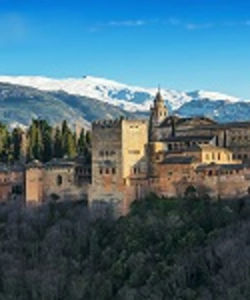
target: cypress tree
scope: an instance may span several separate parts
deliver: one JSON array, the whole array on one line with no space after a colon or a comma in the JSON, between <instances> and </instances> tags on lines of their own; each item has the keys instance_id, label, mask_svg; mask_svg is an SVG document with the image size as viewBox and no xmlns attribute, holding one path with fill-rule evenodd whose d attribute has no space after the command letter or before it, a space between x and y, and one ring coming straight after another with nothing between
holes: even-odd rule
<instances>
[{"instance_id":1,"label":"cypress tree","mask_svg":"<svg viewBox=\"0 0 250 300\"><path fill-rule=\"evenodd\" d=\"M56 130L54 144L54 157L58 158L62 158L63 156L62 138L62 135L60 129L60 128L57 127Z\"/></svg>"},{"instance_id":2,"label":"cypress tree","mask_svg":"<svg viewBox=\"0 0 250 300\"><path fill-rule=\"evenodd\" d=\"M16 161L20 159L21 150L22 144L22 130L19 128L15 128L12 132L12 137L13 153L13 159L16 160Z\"/></svg>"},{"instance_id":3,"label":"cypress tree","mask_svg":"<svg viewBox=\"0 0 250 300\"><path fill-rule=\"evenodd\" d=\"M78 142L77 149L78 155L84 155L86 150L86 141L84 128L83 130L82 128Z\"/></svg>"}]
</instances>

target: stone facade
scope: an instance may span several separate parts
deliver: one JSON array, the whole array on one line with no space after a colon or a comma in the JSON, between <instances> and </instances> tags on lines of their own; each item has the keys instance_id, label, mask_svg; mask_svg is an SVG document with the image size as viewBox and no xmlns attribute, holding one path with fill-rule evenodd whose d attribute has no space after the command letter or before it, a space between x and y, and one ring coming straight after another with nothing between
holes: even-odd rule
<instances>
[{"instance_id":1,"label":"stone facade","mask_svg":"<svg viewBox=\"0 0 250 300\"><path fill-rule=\"evenodd\" d=\"M26 201L27 204L32 203L38 204L48 201L70 201L87 200L92 213L103 214L110 212L118 216L127 214L131 203L135 200L139 200L153 192L160 196L173 197L182 196L186 194L190 187L200 194L210 195L214 199L239 198L250 194L250 122L219 124L205 117L187 118L181 118L177 116L170 116L159 90L150 112L150 120L129 120L122 118L118 120L100 121L92 123L92 151L91 166L83 160L68 161L64 160L53 160L45 165L35 161L21 168L5 167L0 168L0 202L18 198ZM23 152L25 153L25 138L23 138Z\"/></svg>"},{"instance_id":2,"label":"stone facade","mask_svg":"<svg viewBox=\"0 0 250 300\"><path fill-rule=\"evenodd\" d=\"M44 165L38 162L33 162L27 166L25 174L26 174L26 203L40 203L50 201L74 201L87 200L88 190L90 182L90 168L79 164L73 161L57 160L52 160L52 161Z\"/></svg>"},{"instance_id":3,"label":"stone facade","mask_svg":"<svg viewBox=\"0 0 250 300\"><path fill-rule=\"evenodd\" d=\"M24 194L25 188L24 186L25 182L24 173L24 169L21 165L15 166L17 165L10 167L2 165L0 167L0 202L4 202L10 200L17 200L23 202L24 200Z\"/></svg>"},{"instance_id":4,"label":"stone facade","mask_svg":"<svg viewBox=\"0 0 250 300\"><path fill-rule=\"evenodd\" d=\"M190 186L201 194L207 194L214 198L239 198L250 193L249 177L250 169L246 160L250 157L250 123L218 124L206 117L186 118L181 118L177 116L168 116L168 111L161 96L158 92L151 111L149 122L143 121L131 121L125 120L94 122L92 130L92 183L89 194L89 204L92 209L103 211L103 208L112 207L114 213L119 215L127 213L131 202L140 199L153 192L160 196L174 197L184 195Z\"/></svg>"},{"instance_id":5,"label":"stone facade","mask_svg":"<svg viewBox=\"0 0 250 300\"><path fill-rule=\"evenodd\" d=\"M89 203L93 210L102 212L104 207L111 207L115 212L115 214L126 214L135 195L133 191L130 187L130 179L135 177L139 179L147 177L147 154L146 149L148 141L148 125L147 121L137 120L129 120L122 119L114 121L97 122L93 124L92 133L92 183L89 194Z\"/></svg>"}]
</instances>

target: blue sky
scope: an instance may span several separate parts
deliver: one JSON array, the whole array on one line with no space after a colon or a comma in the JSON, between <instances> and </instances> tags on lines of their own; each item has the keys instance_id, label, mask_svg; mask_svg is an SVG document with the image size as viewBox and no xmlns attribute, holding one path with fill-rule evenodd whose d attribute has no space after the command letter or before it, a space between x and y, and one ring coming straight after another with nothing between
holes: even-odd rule
<instances>
[{"instance_id":1,"label":"blue sky","mask_svg":"<svg viewBox=\"0 0 250 300\"><path fill-rule=\"evenodd\" d=\"M225 92L233 95L250 99L250 1L246 0L108 0L91 0L87 1L67 0L0 0L0 74L7 75L44 75L54 77L61 77L90 75L104 77L126 83L150 87L156 86L160 83L163 87L184 90L204 89Z\"/></svg>"}]
</instances>

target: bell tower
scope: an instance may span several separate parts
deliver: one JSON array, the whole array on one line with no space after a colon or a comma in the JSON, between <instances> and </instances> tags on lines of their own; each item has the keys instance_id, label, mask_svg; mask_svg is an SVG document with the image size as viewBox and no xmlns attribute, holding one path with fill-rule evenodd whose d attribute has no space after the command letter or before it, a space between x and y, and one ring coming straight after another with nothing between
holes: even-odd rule
<instances>
[{"instance_id":1,"label":"bell tower","mask_svg":"<svg viewBox=\"0 0 250 300\"><path fill-rule=\"evenodd\" d=\"M168 110L166 106L163 98L161 94L160 87L159 89L154 100L154 104L152 108L151 106L151 118L153 125L160 125L168 116Z\"/></svg>"},{"instance_id":2,"label":"bell tower","mask_svg":"<svg viewBox=\"0 0 250 300\"><path fill-rule=\"evenodd\" d=\"M165 104L164 100L161 94L160 88L159 88L153 103L153 105L150 109L150 121L149 130L150 130L149 134L150 140L155 140L156 138L157 132L157 128L168 116L168 109Z\"/></svg>"}]
</instances>

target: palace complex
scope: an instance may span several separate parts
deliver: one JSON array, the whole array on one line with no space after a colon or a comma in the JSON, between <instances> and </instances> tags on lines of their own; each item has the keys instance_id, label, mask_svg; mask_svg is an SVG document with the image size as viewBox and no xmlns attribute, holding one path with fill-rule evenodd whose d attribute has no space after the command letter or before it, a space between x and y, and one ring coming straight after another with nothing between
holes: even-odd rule
<instances>
[{"instance_id":1,"label":"palace complex","mask_svg":"<svg viewBox=\"0 0 250 300\"><path fill-rule=\"evenodd\" d=\"M56 160L43 164L37 161L18 166L2 166L0 170L0 201L5 201L9 199L20 199L26 203L42 203L48 201L64 201L87 200L90 208L95 211L104 211L107 207L112 209L116 215L124 215L128 212L131 202L141 199L151 192L160 196L173 197L183 196L191 189L200 195L208 195L213 199L238 199L250 194L250 122L243 122L220 124L206 117L185 118L174 115L170 115L159 90L151 108L149 120L130 120L122 118L118 120L97 121L92 124L92 154L91 165L87 164L85 160L79 158L73 161L61 160Z\"/></svg>"}]
</instances>

